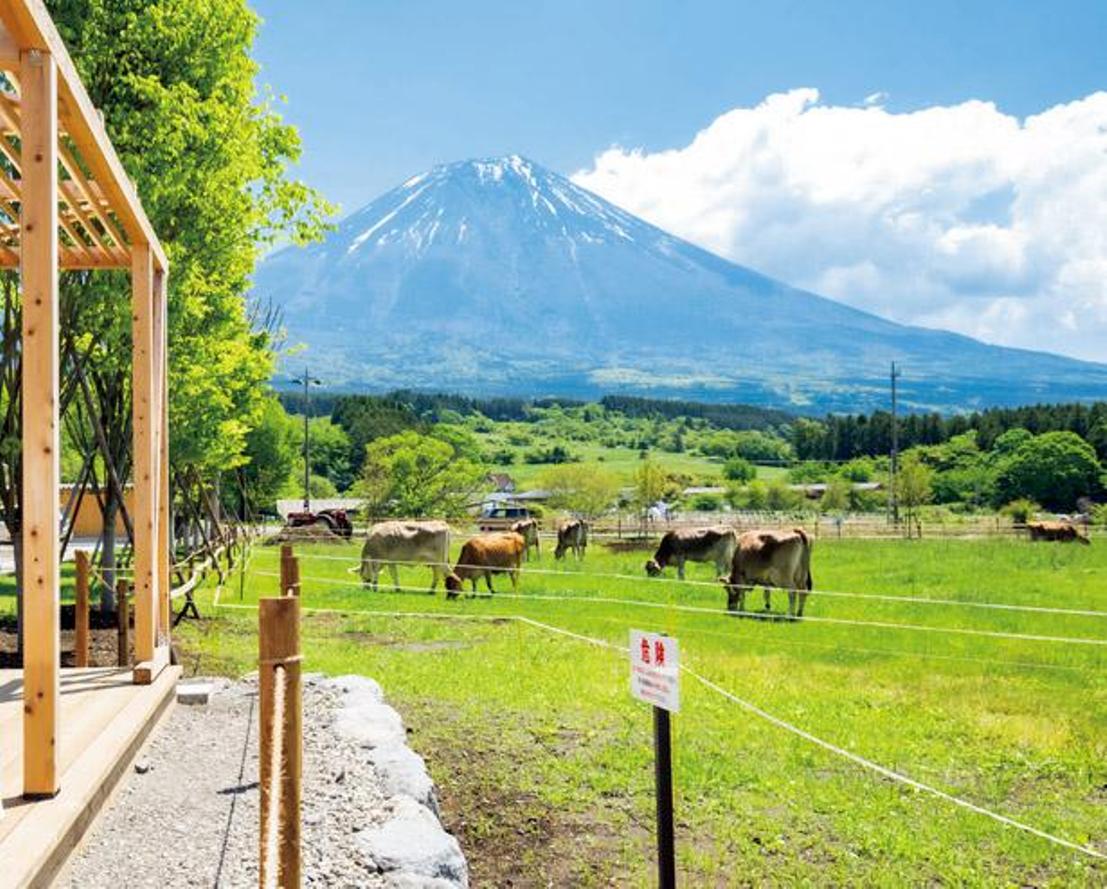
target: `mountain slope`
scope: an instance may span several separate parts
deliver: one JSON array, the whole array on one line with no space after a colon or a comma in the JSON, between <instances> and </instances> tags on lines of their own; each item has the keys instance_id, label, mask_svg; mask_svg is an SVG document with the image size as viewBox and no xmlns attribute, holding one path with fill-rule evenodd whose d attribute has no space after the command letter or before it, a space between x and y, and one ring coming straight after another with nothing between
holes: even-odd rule
<instances>
[{"instance_id":1,"label":"mountain slope","mask_svg":"<svg viewBox=\"0 0 1107 889\"><path fill-rule=\"evenodd\" d=\"M293 363L307 360L332 386L401 387L494 393L587 395L617 391L852 410L884 404L889 361L904 364L904 403L937 408L1105 396L1107 367L1040 353L989 346L960 335L899 325L767 278L667 234L534 163L512 156L440 166L406 182L345 219L323 244L282 250L265 260L258 272L254 295L282 307L291 342L309 346Z\"/></svg>"}]
</instances>

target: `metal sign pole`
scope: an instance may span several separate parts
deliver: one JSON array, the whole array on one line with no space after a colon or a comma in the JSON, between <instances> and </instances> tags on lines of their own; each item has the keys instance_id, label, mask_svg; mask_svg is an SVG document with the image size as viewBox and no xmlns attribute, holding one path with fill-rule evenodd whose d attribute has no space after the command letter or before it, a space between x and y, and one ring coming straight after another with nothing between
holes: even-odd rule
<instances>
[{"instance_id":1,"label":"metal sign pole","mask_svg":"<svg viewBox=\"0 0 1107 889\"><path fill-rule=\"evenodd\" d=\"M659 889L675 889L675 858L673 812L673 799L670 713L662 707L653 706L654 724L658 865Z\"/></svg>"}]
</instances>

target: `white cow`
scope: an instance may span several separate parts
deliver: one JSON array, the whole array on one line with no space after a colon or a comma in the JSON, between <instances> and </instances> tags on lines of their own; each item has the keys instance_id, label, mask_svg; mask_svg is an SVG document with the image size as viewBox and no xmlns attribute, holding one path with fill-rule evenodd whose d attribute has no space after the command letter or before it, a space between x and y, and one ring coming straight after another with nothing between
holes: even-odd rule
<instances>
[{"instance_id":1,"label":"white cow","mask_svg":"<svg viewBox=\"0 0 1107 889\"><path fill-rule=\"evenodd\" d=\"M430 591L434 592L438 585L440 576L445 579L450 570L448 566L450 525L443 521L384 521L372 526L363 547L361 558L361 575L364 582L376 592L381 566L388 565L395 589L399 591L398 565L424 563L431 567L433 573Z\"/></svg>"}]
</instances>

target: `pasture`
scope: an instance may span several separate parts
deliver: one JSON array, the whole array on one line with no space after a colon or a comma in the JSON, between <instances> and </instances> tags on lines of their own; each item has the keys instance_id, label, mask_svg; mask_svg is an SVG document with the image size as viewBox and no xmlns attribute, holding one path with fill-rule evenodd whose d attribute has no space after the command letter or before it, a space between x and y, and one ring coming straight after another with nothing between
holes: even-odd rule
<instances>
[{"instance_id":1,"label":"pasture","mask_svg":"<svg viewBox=\"0 0 1107 889\"><path fill-rule=\"evenodd\" d=\"M683 661L718 687L819 738L998 814L1107 855L1107 616L989 607L995 605L1107 612L1107 547L1054 546L995 540L818 541L813 557L814 593L803 623L730 617L710 566L689 564L688 583L644 577L645 552L612 553L593 542L585 562L555 562L545 540L542 560L525 566L518 597L500 576L496 596L451 600L425 594L431 571L417 566L401 570L404 592L363 590L355 573L358 549L355 544L297 546L303 583L305 670L374 675L403 714L443 793L444 817L469 854L475 885L652 885L652 729L648 708L630 699L625 656L556 632L562 630L625 648L630 627L668 632L681 639ZM674 720L678 866L684 885L1104 885L1107 863L889 780L768 721L685 674L681 710ZM205 590L199 601L205 621L183 623L176 633L191 672L241 674L256 666L256 599L277 593L278 549L256 546L247 568L219 591ZM773 609L783 611L786 597L777 592Z\"/></svg>"}]
</instances>

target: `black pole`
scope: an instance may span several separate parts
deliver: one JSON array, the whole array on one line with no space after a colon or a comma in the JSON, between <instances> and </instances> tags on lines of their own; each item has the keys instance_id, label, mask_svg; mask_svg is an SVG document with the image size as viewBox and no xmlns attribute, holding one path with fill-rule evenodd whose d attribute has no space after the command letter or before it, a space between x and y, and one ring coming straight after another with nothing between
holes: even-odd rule
<instances>
[{"instance_id":1,"label":"black pole","mask_svg":"<svg viewBox=\"0 0 1107 889\"><path fill-rule=\"evenodd\" d=\"M653 708L654 716L655 766L657 821L658 871L660 889L675 889L675 866L671 748L670 716L668 711L656 706Z\"/></svg>"}]
</instances>

